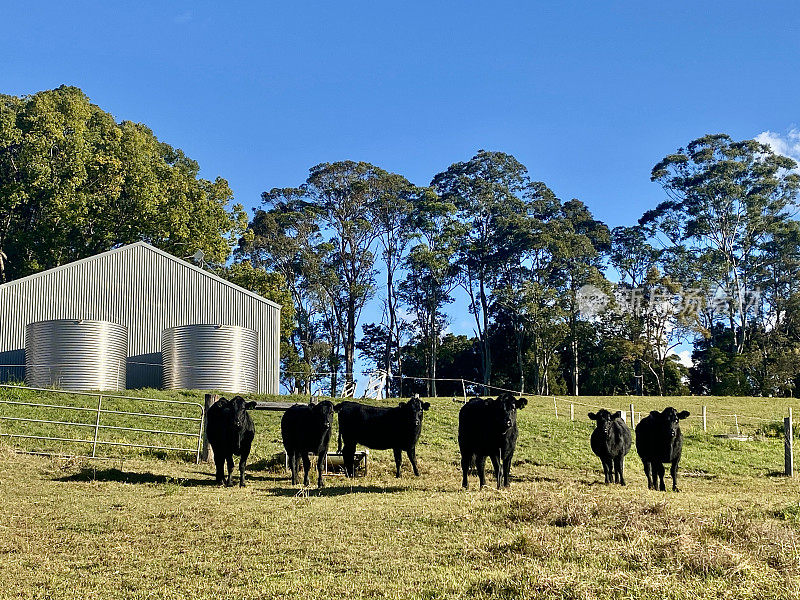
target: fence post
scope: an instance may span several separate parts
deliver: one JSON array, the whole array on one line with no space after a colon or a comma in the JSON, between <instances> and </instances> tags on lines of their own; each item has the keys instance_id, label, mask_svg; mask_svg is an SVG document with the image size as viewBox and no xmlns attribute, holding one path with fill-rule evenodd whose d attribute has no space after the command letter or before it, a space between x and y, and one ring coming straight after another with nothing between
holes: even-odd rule
<instances>
[{"instance_id":1,"label":"fence post","mask_svg":"<svg viewBox=\"0 0 800 600\"><path fill-rule=\"evenodd\" d=\"M462 377L461 381L462 385L462 390L465 404L467 403L467 399L465 383Z\"/></svg>"},{"instance_id":2,"label":"fence post","mask_svg":"<svg viewBox=\"0 0 800 600\"><path fill-rule=\"evenodd\" d=\"M787 477L793 477L793 444L792 421L792 410L790 406L789 411L789 417L784 418L785 456L785 473Z\"/></svg>"},{"instance_id":3,"label":"fence post","mask_svg":"<svg viewBox=\"0 0 800 600\"><path fill-rule=\"evenodd\" d=\"M707 433L707 409L706 405L702 405L702 415L703 431Z\"/></svg>"},{"instance_id":4,"label":"fence post","mask_svg":"<svg viewBox=\"0 0 800 600\"><path fill-rule=\"evenodd\" d=\"M200 455L200 460L206 462L213 462L213 449L209 446L207 438L206 423L205 421L208 410L211 406L219 400L219 396L215 394L205 394L205 398L203 415L202 438L202 447Z\"/></svg>"},{"instance_id":5,"label":"fence post","mask_svg":"<svg viewBox=\"0 0 800 600\"><path fill-rule=\"evenodd\" d=\"M573 421L574 421L574 403L570 403L570 420Z\"/></svg>"},{"instance_id":6,"label":"fence post","mask_svg":"<svg viewBox=\"0 0 800 600\"><path fill-rule=\"evenodd\" d=\"M738 422L738 417L735 413L734 415L735 425L736 431L736 435L739 436L740 434L740 430Z\"/></svg>"},{"instance_id":7,"label":"fence post","mask_svg":"<svg viewBox=\"0 0 800 600\"><path fill-rule=\"evenodd\" d=\"M557 420L558 416L558 413L556 397L554 396L553 395L554 405L555 417Z\"/></svg>"},{"instance_id":8,"label":"fence post","mask_svg":"<svg viewBox=\"0 0 800 600\"><path fill-rule=\"evenodd\" d=\"M635 419L634 404L630 403L629 407L630 411L630 417L631 415L629 426L634 428L635 424Z\"/></svg>"},{"instance_id":9,"label":"fence post","mask_svg":"<svg viewBox=\"0 0 800 600\"><path fill-rule=\"evenodd\" d=\"M93 444L92 453L92 458L96 457L96 450L98 438L101 413L102 403L102 395L98 395L98 402L96 420L95 427Z\"/></svg>"},{"instance_id":10,"label":"fence post","mask_svg":"<svg viewBox=\"0 0 800 600\"><path fill-rule=\"evenodd\" d=\"M626 411L620 411L622 420L627 423L627 415Z\"/></svg>"}]
</instances>

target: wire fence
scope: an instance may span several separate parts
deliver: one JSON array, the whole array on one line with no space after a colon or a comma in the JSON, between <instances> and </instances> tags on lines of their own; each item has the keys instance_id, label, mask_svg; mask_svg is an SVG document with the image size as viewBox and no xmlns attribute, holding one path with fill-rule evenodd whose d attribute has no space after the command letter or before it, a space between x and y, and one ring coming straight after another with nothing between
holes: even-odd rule
<instances>
[{"instance_id":1,"label":"wire fence","mask_svg":"<svg viewBox=\"0 0 800 600\"><path fill-rule=\"evenodd\" d=\"M197 402L116 395L102 392L78 392L0 384L0 430L0 438L8 440L18 451L34 454L95 458L120 458L121 452L130 450L162 453L175 453L192 456L199 462L203 436L204 404ZM115 455L109 457L107 450L118 449Z\"/></svg>"}]
</instances>

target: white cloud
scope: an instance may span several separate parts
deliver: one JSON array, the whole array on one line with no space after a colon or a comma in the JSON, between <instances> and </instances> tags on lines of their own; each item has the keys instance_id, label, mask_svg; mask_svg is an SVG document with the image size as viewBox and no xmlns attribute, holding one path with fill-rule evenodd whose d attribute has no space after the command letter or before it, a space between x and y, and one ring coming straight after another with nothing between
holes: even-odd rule
<instances>
[{"instance_id":1,"label":"white cloud","mask_svg":"<svg viewBox=\"0 0 800 600\"><path fill-rule=\"evenodd\" d=\"M767 130L755 137L755 141L768 145L775 153L790 157L799 162L800 162L800 131L796 128L792 128L784 135Z\"/></svg>"},{"instance_id":2,"label":"white cloud","mask_svg":"<svg viewBox=\"0 0 800 600\"><path fill-rule=\"evenodd\" d=\"M687 350L682 351L677 353L681 363L688 368L693 366L693 362L691 356L691 351Z\"/></svg>"}]
</instances>

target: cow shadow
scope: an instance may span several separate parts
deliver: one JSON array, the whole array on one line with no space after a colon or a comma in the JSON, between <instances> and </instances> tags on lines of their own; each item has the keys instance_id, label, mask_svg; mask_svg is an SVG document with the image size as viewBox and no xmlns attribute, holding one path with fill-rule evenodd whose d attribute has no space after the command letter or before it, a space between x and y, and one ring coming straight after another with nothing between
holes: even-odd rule
<instances>
[{"instance_id":1,"label":"cow shadow","mask_svg":"<svg viewBox=\"0 0 800 600\"><path fill-rule=\"evenodd\" d=\"M328 487L321 488L311 487L307 488L295 487L282 487L266 490L269 495L284 497L301 497L306 496L333 497L362 493L368 494L383 493L395 493L408 491L410 488L395 486L361 485L343 486L331 486L328 483Z\"/></svg>"},{"instance_id":2,"label":"cow shadow","mask_svg":"<svg viewBox=\"0 0 800 600\"><path fill-rule=\"evenodd\" d=\"M136 472L124 471L116 468L96 469L89 467L83 467L79 472L54 479L60 482L114 482L144 485L163 484L172 484L180 486L217 486L213 473L209 474L208 478L176 477L165 475L159 475L147 472Z\"/></svg>"}]
</instances>

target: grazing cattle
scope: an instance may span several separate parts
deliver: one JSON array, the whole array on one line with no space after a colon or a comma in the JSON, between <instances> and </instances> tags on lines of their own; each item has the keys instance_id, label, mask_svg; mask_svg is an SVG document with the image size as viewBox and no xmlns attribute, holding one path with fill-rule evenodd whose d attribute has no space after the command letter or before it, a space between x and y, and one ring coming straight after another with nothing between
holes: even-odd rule
<instances>
[{"instance_id":1,"label":"grazing cattle","mask_svg":"<svg viewBox=\"0 0 800 600\"><path fill-rule=\"evenodd\" d=\"M287 409L281 420L281 428L282 438L291 470L293 486L298 483L299 462L302 458L304 470L304 485L308 487L310 466L309 453L314 453L317 457L318 487L324 487L323 476L324 464L327 455L335 409L333 403L326 400L314 405L297 404Z\"/></svg>"},{"instance_id":2,"label":"grazing cattle","mask_svg":"<svg viewBox=\"0 0 800 600\"><path fill-rule=\"evenodd\" d=\"M468 472L474 458L481 488L485 485L485 461L487 456L492 460L498 488L510 485L510 469L518 435L517 418L517 411L527 405L527 399L514 397L511 393L504 393L496 399L473 398L461 407L459 414L458 440L461 453L461 463L463 476L462 485L466 490L468 486Z\"/></svg>"},{"instance_id":3,"label":"grazing cattle","mask_svg":"<svg viewBox=\"0 0 800 600\"><path fill-rule=\"evenodd\" d=\"M601 409L596 413L588 412L588 417L596 422L596 426L590 437L591 450L601 459L604 472L606 484L614 482L625 486L624 473L624 458L630 450L632 438L630 429L622 418L622 413L618 411L612 414L607 409Z\"/></svg>"},{"instance_id":4,"label":"grazing cattle","mask_svg":"<svg viewBox=\"0 0 800 600\"><path fill-rule=\"evenodd\" d=\"M216 467L216 480L218 484L230 486L233 467L233 455L240 455L239 468L240 474L239 483L240 487L245 487L245 467L250 451L255 431L254 424L247 410L256 407L256 402L246 402L240 395L229 400L222 398L212 405L206 413L206 433L207 439L213 450ZM224 469L226 461L228 468L228 476L226 481L224 474Z\"/></svg>"},{"instance_id":5,"label":"grazing cattle","mask_svg":"<svg viewBox=\"0 0 800 600\"><path fill-rule=\"evenodd\" d=\"M673 491L678 492L677 479L678 466L681 456L683 438L678 421L691 416L688 411L677 412L673 407L667 407L660 413L654 410L646 417L639 422L635 429L637 451L642 460L648 483L648 488L665 491L664 476L665 471L664 463L671 463L671 475L673 482Z\"/></svg>"},{"instance_id":6,"label":"grazing cattle","mask_svg":"<svg viewBox=\"0 0 800 600\"><path fill-rule=\"evenodd\" d=\"M416 459L415 448L421 432L423 413L430 408L430 403L420 401L419 395L406 402L400 402L398 406L389 408L370 406L351 401L342 402L336 406L339 423L339 448L343 456L345 471L348 477L354 477L354 456L357 443L372 449L393 449L396 466L396 477L400 478L401 470L402 452L406 451L415 475L419 475Z\"/></svg>"}]
</instances>

